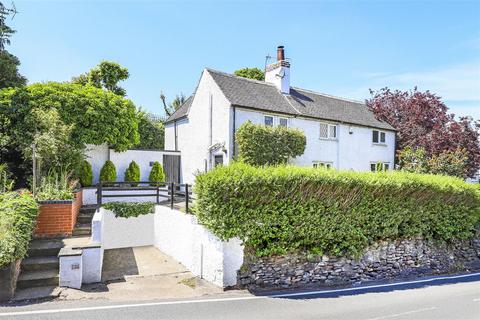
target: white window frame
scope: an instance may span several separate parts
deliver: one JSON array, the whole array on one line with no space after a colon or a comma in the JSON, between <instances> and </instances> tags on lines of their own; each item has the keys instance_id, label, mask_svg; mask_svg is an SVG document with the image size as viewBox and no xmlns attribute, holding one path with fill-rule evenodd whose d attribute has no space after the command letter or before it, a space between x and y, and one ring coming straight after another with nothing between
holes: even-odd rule
<instances>
[{"instance_id":1,"label":"white window frame","mask_svg":"<svg viewBox=\"0 0 480 320\"><path fill-rule=\"evenodd\" d=\"M379 161L375 162L371 161L373 162L370 162L370 171L373 172L383 171L387 171L391 170L390 162L383 162ZM377 170L377 165L381 165L381 170ZM372 170L372 166L375 166L375 170ZM385 168L386 165L389 168Z\"/></svg>"},{"instance_id":2,"label":"white window frame","mask_svg":"<svg viewBox=\"0 0 480 320\"><path fill-rule=\"evenodd\" d=\"M313 168L323 168L332 169L334 168L333 163L332 161L313 161L312 164Z\"/></svg>"},{"instance_id":3,"label":"white window frame","mask_svg":"<svg viewBox=\"0 0 480 320\"><path fill-rule=\"evenodd\" d=\"M325 122L320 122L319 125L319 138L323 140L337 140L338 138L338 126L339 125ZM327 127L327 137L322 137L321 134L321 127L322 125L326 125ZM335 127L335 135L333 138L331 135L331 128Z\"/></svg>"},{"instance_id":4,"label":"white window frame","mask_svg":"<svg viewBox=\"0 0 480 320\"><path fill-rule=\"evenodd\" d=\"M386 132L381 130L373 129L372 132L372 143L375 145L386 145L386 136L387 136ZM378 141L376 142L374 142L374 132L378 132ZM383 143L381 140L381 139L383 133L384 139Z\"/></svg>"},{"instance_id":5,"label":"white window frame","mask_svg":"<svg viewBox=\"0 0 480 320\"><path fill-rule=\"evenodd\" d=\"M277 126L281 127L285 127L287 128L289 127L289 123L287 122L289 122L287 117L278 117L278 122ZM281 120L285 120L286 122L285 126L282 126L281 124Z\"/></svg>"},{"instance_id":6,"label":"white window frame","mask_svg":"<svg viewBox=\"0 0 480 320\"><path fill-rule=\"evenodd\" d=\"M271 127L274 127L275 125L275 117L272 115L265 114L264 116L263 123L266 126L271 126L266 124L266 119L267 117L272 119L272 123Z\"/></svg>"}]
</instances>

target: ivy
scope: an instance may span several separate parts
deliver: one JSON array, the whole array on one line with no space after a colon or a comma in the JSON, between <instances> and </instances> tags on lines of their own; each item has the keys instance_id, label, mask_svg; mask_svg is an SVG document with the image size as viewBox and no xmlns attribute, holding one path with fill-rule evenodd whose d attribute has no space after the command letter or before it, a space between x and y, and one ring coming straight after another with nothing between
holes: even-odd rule
<instances>
[{"instance_id":1,"label":"ivy","mask_svg":"<svg viewBox=\"0 0 480 320\"><path fill-rule=\"evenodd\" d=\"M397 239L420 236L445 242L455 238L470 238L474 233L476 224L480 223L480 189L457 178L404 172L356 172L286 166L266 167L254 167L239 162L197 176L194 192L197 198L195 212L202 224L222 239L238 237L259 255L282 254L290 251L303 250L337 255L346 254L359 254L369 244L382 239Z\"/></svg>"},{"instance_id":2,"label":"ivy","mask_svg":"<svg viewBox=\"0 0 480 320\"><path fill-rule=\"evenodd\" d=\"M104 208L113 212L116 217L128 218L133 217L137 217L141 215L149 214L154 213L155 203L153 202L110 202L103 205Z\"/></svg>"}]
</instances>

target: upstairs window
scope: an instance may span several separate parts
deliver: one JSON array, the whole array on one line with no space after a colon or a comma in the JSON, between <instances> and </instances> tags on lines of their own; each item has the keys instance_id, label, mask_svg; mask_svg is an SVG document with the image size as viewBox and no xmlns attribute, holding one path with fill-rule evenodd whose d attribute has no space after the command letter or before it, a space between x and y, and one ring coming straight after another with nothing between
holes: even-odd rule
<instances>
[{"instance_id":1,"label":"upstairs window","mask_svg":"<svg viewBox=\"0 0 480 320\"><path fill-rule=\"evenodd\" d=\"M377 130L373 130L372 133L372 142L375 144L385 144L386 140L386 133L382 131Z\"/></svg>"},{"instance_id":2,"label":"upstairs window","mask_svg":"<svg viewBox=\"0 0 480 320\"><path fill-rule=\"evenodd\" d=\"M324 123L320 123L320 138L323 139L336 139L337 137L337 126L333 124Z\"/></svg>"},{"instance_id":3,"label":"upstairs window","mask_svg":"<svg viewBox=\"0 0 480 320\"><path fill-rule=\"evenodd\" d=\"M273 127L274 121L274 120L273 116L264 116L264 123L266 126L270 126Z\"/></svg>"}]
</instances>

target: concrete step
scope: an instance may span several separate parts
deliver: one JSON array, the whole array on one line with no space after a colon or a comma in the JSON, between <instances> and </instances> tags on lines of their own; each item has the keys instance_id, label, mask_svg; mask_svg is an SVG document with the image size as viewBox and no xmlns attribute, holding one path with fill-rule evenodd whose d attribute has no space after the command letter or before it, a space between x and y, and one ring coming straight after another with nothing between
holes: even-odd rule
<instances>
[{"instance_id":1,"label":"concrete step","mask_svg":"<svg viewBox=\"0 0 480 320\"><path fill-rule=\"evenodd\" d=\"M64 243L63 243L62 239L37 239L30 242L28 253L28 257L42 257L57 256L60 249L64 247Z\"/></svg>"},{"instance_id":2,"label":"concrete step","mask_svg":"<svg viewBox=\"0 0 480 320\"><path fill-rule=\"evenodd\" d=\"M18 289L24 289L34 287L54 286L58 286L59 282L59 277L58 270L42 270L38 271L26 271L21 273L18 279L17 284Z\"/></svg>"},{"instance_id":3,"label":"concrete step","mask_svg":"<svg viewBox=\"0 0 480 320\"><path fill-rule=\"evenodd\" d=\"M29 257L22 260L21 267L22 272L30 271L51 270L57 270L58 272L59 266L59 260L57 256L48 256L44 257Z\"/></svg>"},{"instance_id":4,"label":"concrete step","mask_svg":"<svg viewBox=\"0 0 480 320\"><path fill-rule=\"evenodd\" d=\"M11 300L16 301L35 300L37 299L48 300L56 298L59 296L62 290L60 287L54 286L43 286L41 287L34 287L22 289L17 289L14 298Z\"/></svg>"},{"instance_id":5,"label":"concrete step","mask_svg":"<svg viewBox=\"0 0 480 320\"><path fill-rule=\"evenodd\" d=\"M95 205L85 205L87 206L82 206L80 209L80 213L85 213L92 214L92 216L95 212L97 208L97 206Z\"/></svg>"},{"instance_id":6,"label":"concrete step","mask_svg":"<svg viewBox=\"0 0 480 320\"><path fill-rule=\"evenodd\" d=\"M74 229L73 232L73 236L79 236L90 235L91 233L91 224L77 224Z\"/></svg>"},{"instance_id":7,"label":"concrete step","mask_svg":"<svg viewBox=\"0 0 480 320\"><path fill-rule=\"evenodd\" d=\"M77 223L82 224L90 224L93 218L93 214L79 214L77 218Z\"/></svg>"}]
</instances>

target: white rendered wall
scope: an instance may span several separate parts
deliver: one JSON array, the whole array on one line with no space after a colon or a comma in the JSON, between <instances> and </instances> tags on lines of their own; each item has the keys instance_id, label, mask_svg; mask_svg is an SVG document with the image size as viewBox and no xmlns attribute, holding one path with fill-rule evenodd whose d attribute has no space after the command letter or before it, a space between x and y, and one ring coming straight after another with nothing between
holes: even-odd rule
<instances>
[{"instance_id":1,"label":"white rendered wall","mask_svg":"<svg viewBox=\"0 0 480 320\"><path fill-rule=\"evenodd\" d=\"M90 163L92 167L93 177L93 184L97 184L99 180L100 171L105 163L109 158L109 149L107 143L102 145L87 145L85 154L86 160Z\"/></svg>"},{"instance_id":2,"label":"white rendered wall","mask_svg":"<svg viewBox=\"0 0 480 320\"><path fill-rule=\"evenodd\" d=\"M130 191L104 191L102 195L130 194L134 196L123 197L102 197L102 203L115 202L156 202L156 196L139 196L145 194L155 194L156 190L132 190ZM97 204L97 188L83 188L82 191L83 195L82 200L83 205ZM166 191L160 191L160 202L168 200L169 198ZM138 193L138 197L136 196Z\"/></svg>"},{"instance_id":3,"label":"white rendered wall","mask_svg":"<svg viewBox=\"0 0 480 320\"><path fill-rule=\"evenodd\" d=\"M376 145L372 143L372 128L329 122L338 125L337 140L332 140L320 139L320 134L319 123L324 121L310 119L289 117L287 115L289 127L296 128L304 132L307 140L304 154L292 160L291 163L301 166L307 166L311 167L314 161L318 161L331 162L335 168L345 170L368 171L372 162L386 162L390 163L390 169L393 169L395 149L395 133L391 131L386 131L386 143L383 145ZM277 125L279 116L287 117L283 115L276 115L272 113L255 111L243 109L236 107L235 128L238 129L245 121L250 121L255 124L263 124L265 115L274 115L274 125ZM352 135L350 132L351 127Z\"/></svg>"},{"instance_id":4,"label":"white rendered wall","mask_svg":"<svg viewBox=\"0 0 480 320\"><path fill-rule=\"evenodd\" d=\"M102 269L103 263L103 257L104 249L99 246L94 246L90 247L86 247L82 248L82 264L83 268L82 275L82 283L86 284L90 283L94 283L101 282Z\"/></svg>"}]
</instances>

